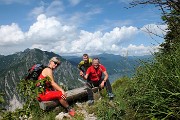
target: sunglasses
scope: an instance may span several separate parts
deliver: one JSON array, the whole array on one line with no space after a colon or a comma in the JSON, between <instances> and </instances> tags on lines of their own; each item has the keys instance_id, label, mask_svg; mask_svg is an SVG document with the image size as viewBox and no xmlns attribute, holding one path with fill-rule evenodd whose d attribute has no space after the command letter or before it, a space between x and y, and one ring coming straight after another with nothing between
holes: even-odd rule
<instances>
[{"instance_id":1,"label":"sunglasses","mask_svg":"<svg viewBox=\"0 0 180 120\"><path fill-rule=\"evenodd\" d=\"M53 64L59 65L61 63L53 61L55 63Z\"/></svg>"}]
</instances>

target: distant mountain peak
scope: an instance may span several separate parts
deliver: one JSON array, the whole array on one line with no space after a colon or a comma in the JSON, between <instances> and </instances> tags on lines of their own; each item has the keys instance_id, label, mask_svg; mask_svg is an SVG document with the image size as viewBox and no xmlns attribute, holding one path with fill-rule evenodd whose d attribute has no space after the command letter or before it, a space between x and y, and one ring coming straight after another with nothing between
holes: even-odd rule
<instances>
[{"instance_id":1,"label":"distant mountain peak","mask_svg":"<svg viewBox=\"0 0 180 120\"><path fill-rule=\"evenodd\" d=\"M0 55L0 58L4 56L5 55Z\"/></svg>"}]
</instances>

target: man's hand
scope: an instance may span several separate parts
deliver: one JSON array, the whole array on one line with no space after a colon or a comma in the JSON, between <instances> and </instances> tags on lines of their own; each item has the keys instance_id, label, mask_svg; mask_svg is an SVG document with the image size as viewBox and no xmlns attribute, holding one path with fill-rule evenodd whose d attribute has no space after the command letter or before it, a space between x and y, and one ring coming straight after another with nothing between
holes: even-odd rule
<instances>
[{"instance_id":1,"label":"man's hand","mask_svg":"<svg viewBox=\"0 0 180 120\"><path fill-rule=\"evenodd\" d=\"M67 96L67 94L63 89L62 92L61 90L62 94L61 98L65 100Z\"/></svg>"},{"instance_id":2,"label":"man's hand","mask_svg":"<svg viewBox=\"0 0 180 120\"><path fill-rule=\"evenodd\" d=\"M62 94L66 96L66 94L64 90L61 90Z\"/></svg>"},{"instance_id":3,"label":"man's hand","mask_svg":"<svg viewBox=\"0 0 180 120\"><path fill-rule=\"evenodd\" d=\"M102 81L100 85L101 88L104 88L104 83L106 82Z\"/></svg>"},{"instance_id":4,"label":"man's hand","mask_svg":"<svg viewBox=\"0 0 180 120\"><path fill-rule=\"evenodd\" d=\"M64 93L62 96L61 94L61 98L65 100L66 100L66 97Z\"/></svg>"},{"instance_id":5,"label":"man's hand","mask_svg":"<svg viewBox=\"0 0 180 120\"><path fill-rule=\"evenodd\" d=\"M80 76L84 76L84 75L83 71L80 71Z\"/></svg>"}]
</instances>

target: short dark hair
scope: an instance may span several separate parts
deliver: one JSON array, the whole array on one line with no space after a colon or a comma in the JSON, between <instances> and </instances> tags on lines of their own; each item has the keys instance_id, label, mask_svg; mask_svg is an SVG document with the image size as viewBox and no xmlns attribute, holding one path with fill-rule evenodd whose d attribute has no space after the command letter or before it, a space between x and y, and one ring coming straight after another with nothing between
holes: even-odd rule
<instances>
[{"instance_id":1,"label":"short dark hair","mask_svg":"<svg viewBox=\"0 0 180 120\"><path fill-rule=\"evenodd\" d=\"M93 58L93 60L99 60L99 58L95 57L97 58Z\"/></svg>"},{"instance_id":2,"label":"short dark hair","mask_svg":"<svg viewBox=\"0 0 180 120\"><path fill-rule=\"evenodd\" d=\"M89 57L88 54L83 54L83 57Z\"/></svg>"},{"instance_id":3,"label":"short dark hair","mask_svg":"<svg viewBox=\"0 0 180 120\"><path fill-rule=\"evenodd\" d=\"M100 62L99 58L95 57L97 58L93 58L93 60L98 60L99 64Z\"/></svg>"}]
</instances>

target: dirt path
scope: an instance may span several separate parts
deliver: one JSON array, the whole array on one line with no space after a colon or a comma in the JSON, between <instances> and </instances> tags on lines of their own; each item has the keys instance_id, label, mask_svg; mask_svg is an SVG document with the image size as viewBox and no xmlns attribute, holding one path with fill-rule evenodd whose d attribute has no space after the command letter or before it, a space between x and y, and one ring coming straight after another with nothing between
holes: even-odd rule
<instances>
[{"instance_id":1,"label":"dirt path","mask_svg":"<svg viewBox=\"0 0 180 120\"><path fill-rule=\"evenodd\" d=\"M76 114L84 116L84 120L97 120L97 117L93 114L89 114L87 110L87 106L88 107L86 103L85 102L83 103L76 103L77 111L76 109ZM55 120L71 119L72 119L70 115L67 113L62 112L58 114L55 118Z\"/></svg>"}]
</instances>

